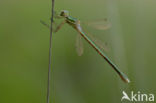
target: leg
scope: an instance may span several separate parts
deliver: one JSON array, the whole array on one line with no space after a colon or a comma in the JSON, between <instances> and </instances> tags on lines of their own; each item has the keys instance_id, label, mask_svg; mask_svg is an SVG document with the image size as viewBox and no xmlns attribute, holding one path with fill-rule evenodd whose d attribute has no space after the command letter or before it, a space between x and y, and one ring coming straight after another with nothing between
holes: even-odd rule
<instances>
[{"instance_id":1,"label":"leg","mask_svg":"<svg viewBox=\"0 0 156 103\"><path fill-rule=\"evenodd\" d=\"M50 26L44 22L45 21L40 20L41 24L42 24L48 28L50 28Z\"/></svg>"},{"instance_id":2,"label":"leg","mask_svg":"<svg viewBox=\"0 0 156 103\"><path fill-rule=\"evenodd\" d=\"M60 30L60 28L67 22L65 20L59 24L54 31L54 32L58 32L56 31Z\"/></svg>"},{"instance_id":3,"label":"leg","mask_svg":"<svg viewBox=\"0 0 156 103\"><path fill-rule=\"evenodd\" d=\"M60 23L53 32L58 32L56 31L60 30L60 28L67 22L64 21ZM44 22L45 21L40 20L41 24L42 24L48 28L50 28L50 26Z\"/></svg>"}]
</instances>

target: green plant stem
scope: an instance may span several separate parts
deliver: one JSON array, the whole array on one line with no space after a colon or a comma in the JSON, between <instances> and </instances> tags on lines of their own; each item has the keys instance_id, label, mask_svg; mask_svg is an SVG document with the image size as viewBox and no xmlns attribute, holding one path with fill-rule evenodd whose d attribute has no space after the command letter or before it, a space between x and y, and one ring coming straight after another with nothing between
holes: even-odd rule
<instances>
[{"instance_id":1,"label":"green plant stem","mask_svg":"<svg viewBox=\"0 0 156 103\"><path fill-rule=\"evenodd\" d=\"M52 36L53 32L51 31L53 31L52 27L53 29L52 25L53 27L52 23L53 24L54 10L54 1L56 0L52 0L51 4L52 3L51 13L51 17L50 30L50 38L49 51L49 62L48 71L48 75L47 88L47 103L50 103L50 85L51 71L51 66L52 58L51 60L52 52Z\"/></svg>"}]
</instances>

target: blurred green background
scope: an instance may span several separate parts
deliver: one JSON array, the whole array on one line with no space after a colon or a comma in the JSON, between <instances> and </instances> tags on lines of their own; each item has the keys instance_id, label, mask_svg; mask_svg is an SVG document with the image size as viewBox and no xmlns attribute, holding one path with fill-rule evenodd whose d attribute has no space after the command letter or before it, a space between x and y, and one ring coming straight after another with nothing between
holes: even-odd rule
<instances>
[{"instance_id":1,"label":"blurred green background","mask_svg":"<svg viewBox=\"0 0 156 103\"><path fill-rule=\"evenodd\" d=\"M156 94L156 66L155 62L156 58L156 4L156 0L80 0L55 0L55 10L59 11L63 9L68 10L72 16L84 21L99 19L104 18L108 18L112 24L111 28L105 31L99 31L89 28L88 30L94 34L97 34L97 38L100 38L100 40L108 43L110 50L106 53L131 80L130 84L123 83L118 76L108 64L96 52L92 47L83 40L85 48L84 54L80 57L75 53L75 45L76 31L66 24L60 31L53 35L52 62L52 68L53 70L51 82L51 103L121 103L122 92L124 89L129 95L131 91L149 94L150 93ZM0 3L0 67L0 103L46 103L46 95L47 79L48 63L49 41L49 30L39 23L41 19L48 22L51 14L50 12L51 8L51 1L37 0L1 0ZM127 101L123 102L127 103Z\"/></svg>"}]
</instances>

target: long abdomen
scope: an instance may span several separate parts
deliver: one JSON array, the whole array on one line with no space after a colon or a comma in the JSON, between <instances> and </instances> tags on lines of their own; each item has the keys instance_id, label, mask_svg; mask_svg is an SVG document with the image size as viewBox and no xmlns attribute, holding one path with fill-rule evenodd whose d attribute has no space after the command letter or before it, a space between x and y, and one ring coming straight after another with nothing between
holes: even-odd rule
<instances>
[{"instance_id":1,"label":"long abdomen","mask_svg":"<svg viewBox=\"0 0 156 103\"><path fill-rule=\"evenodd\" d=\"M99 47L97 47L95 43L89 38L88 37L82 30L81 26L80 28L80 23L79 25L75 26L76 29L87 42L101 55L110 65L119 75L122 80L127 83L131 82L130 81L126 75L120 71L116 65L103 53Z\"/></svg>"}]
</instances>

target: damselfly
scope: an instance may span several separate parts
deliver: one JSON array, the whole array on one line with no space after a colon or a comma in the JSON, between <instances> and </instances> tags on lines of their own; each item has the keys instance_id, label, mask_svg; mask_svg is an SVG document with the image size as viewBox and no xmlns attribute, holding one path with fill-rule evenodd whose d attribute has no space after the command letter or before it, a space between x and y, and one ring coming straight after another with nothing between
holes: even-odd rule
<instances>
[{"instance_id":1,"label":"damselfly","mask_svg":"<svg viewBox=\"0 0 156 103\"><path fill-rule=\"evenodd\" d=\"M77 19L70 16L68 11L66 10L62 10L59 15L55 15L56 18L62 18L63 20L60 25L59 24L54 32L56 32L66 23L73 27L79 34L78 37L79 39L77 41L77 45L82 45L80 41L81 36L82 37L96 50L98 54L102 56L110 65L117 73L124 82L129 83L130 81L126 75L118 69L118 67L107 57L104 53L96 44L96 43L87 36L82 29L80 24L80 20ZM83 49L82 48L78 48L77 46L78 55L82 55L83 51ZM98 27L97 25L97 28L102 29L106 29L110 26L101 27L101 26ZM45 22L41 21L41 23L48 27L49 29L49 27Z\"/></svg>"}]
</instances>

